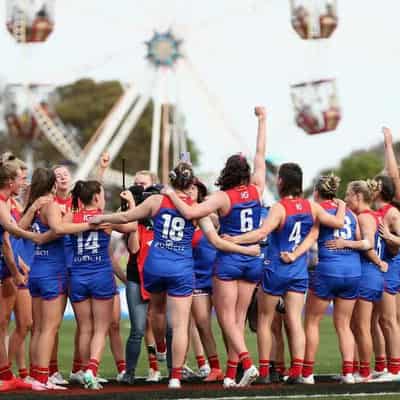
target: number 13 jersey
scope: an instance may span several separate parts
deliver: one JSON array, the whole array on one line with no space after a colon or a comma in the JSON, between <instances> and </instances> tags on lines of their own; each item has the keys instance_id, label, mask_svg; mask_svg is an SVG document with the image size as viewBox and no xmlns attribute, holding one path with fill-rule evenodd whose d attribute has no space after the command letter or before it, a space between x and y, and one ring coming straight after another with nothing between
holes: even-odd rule
<instances>
[{"instance_id":1,"label":"number 13 jersey","mask_svg":"<svg viewBox=\"0 0 400 400\"><path fill-rule=\"evenodd\" d=\"M314 222L310 202L302 198L283 198L278 202L284 207L286 216L283 224L270 234L269 251L270 263L266 268L272 270L277 274L297 279L303 279L308 278L307 265L307 254L305 253L294 262L289 264L284 263L280 257L280 253L286 251L291 252L296 249L309 233Z\"/></svg>"}]
</instances>

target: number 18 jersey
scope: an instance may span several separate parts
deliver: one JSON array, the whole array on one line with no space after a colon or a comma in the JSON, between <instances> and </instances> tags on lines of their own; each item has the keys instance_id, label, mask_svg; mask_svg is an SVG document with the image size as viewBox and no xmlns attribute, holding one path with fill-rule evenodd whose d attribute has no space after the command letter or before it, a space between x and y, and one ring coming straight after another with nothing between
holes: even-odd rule
<instances>
[{"instance_id":1,"label":"number 18 jersey","mask_svg":"<svg viewBox=\"0 0 400 400\"><path fill-rule=\"evenodd\" d=\"M284 263L280 257L280 253L284 251L291 252L296 249L309 233L314 222L310 202L302 198L282 198L279 203L284 207L286 215L285 220L281 226L276 229L270 234L269 249L270 264L266 268L273 271L279 275L297 279L305 279L308 277L307 266L307 254L305 253L294 262L290 264Z\"/></svg>"},{"instance_id":2,"label":"number 18 jersey","mask_svg":"<svg viewBox=\"0 0 400 400\"><path fill-rule=\"evenodd\" d=\"M168 197L164 196L159 210L153 218L154 226L154 238L144 267L153 274L160 275L181 275L185 269L189 270L193 273L192 239L194 234L195 228L191 220L185 219L176 208L172 202ZM192 201L188 198L182 199L191 206Z\"/></svg>"}]
</instances>

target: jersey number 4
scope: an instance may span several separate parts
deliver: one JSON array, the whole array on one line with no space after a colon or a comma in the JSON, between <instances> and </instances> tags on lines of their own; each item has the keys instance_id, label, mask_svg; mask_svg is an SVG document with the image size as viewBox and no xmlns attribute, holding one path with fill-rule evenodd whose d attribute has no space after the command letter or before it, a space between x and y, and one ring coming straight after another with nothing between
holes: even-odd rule
<instances>
[{"instance_id":1,"label":"jersey number 4","mask_svg":"<svg viewBox=\"0 0 400 400\"><path fill-rule=\"evenodd\" d=\"M85 251L87 253L91 252L93 254L97 254L98 252L99 247L100 247L98 239L98 234L97 230L92 232L91 231L85 241L84 237L82 232L79 234L77 239L78 255L83 255Z\"/></svg>"},{"instance_id":2,"label":"jersey number 4","mask_svg":"<svg viewBox=\"0 0 400 400\"><path fill-rule=\"evenodd\" d=\"M164 221L163 225L162 236L165 239L169 239L175 241L180 241L183 239L185 224L185 219L181 217L173 217L168 214L163 214L162 217Z\"/></svg>"}]
</instances>

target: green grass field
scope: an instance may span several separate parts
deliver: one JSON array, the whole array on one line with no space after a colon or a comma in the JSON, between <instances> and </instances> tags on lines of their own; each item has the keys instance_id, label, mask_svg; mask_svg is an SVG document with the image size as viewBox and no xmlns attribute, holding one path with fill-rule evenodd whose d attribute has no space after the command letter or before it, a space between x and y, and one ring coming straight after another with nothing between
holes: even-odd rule
<instances>
[{"instance_id":1,"label":"green grass field","mask_svg":"<svg viewBox=\"0 0 400 400\"><path fill-rule=\"evenodd\" d=\"M320 350L317 358L316 369L316 373L335 373L340 372L341 364L340 354L338 348L337 341L330 317L326 317L321 324L321 339ZM75 321L64 321L62 327L60 335L59 358L59 364L63 373L67 374L70 370L73 351L73 344L75 325ZM112 356L108 345L101 364L101 376L112 377L116 375L116 370ZM214 331L222 364L225 365L226 358L220 330L216 322L214 324ZM247 331L247 343L254 360L258 361L256 338L255 334ZM143 350L137 373L138 376L143 376L147 374L147 353ZM120 323L124 341L127 336L129 331L129 320L124 320ZM189 365L195 368L196 364L192 352L190 352Z\"/></svg>"}]
</instances>

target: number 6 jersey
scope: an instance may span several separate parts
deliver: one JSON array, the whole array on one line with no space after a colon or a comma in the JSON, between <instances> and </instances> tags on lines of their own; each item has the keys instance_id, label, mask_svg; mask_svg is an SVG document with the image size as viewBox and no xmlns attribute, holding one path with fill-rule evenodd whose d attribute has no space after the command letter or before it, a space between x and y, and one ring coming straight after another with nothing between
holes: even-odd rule
<instances>
[{"instance_id":1,"label":"number 6 jersey","mask_svg":"<svg viewBox=\"0 0 400 400\"><path fill-rule=\"evenodd\" d=\"M256 186L252 185L245 186L243 185L224 191L230 200L231 208L227 214L219 217L220 225L220 234L227 234L231 236L237 236L251 231L258 228L260 224L261 206L260 197ZM226 280L244 280L252 282L258 282L261 277L261 268L262 262L259 257L248 256L236 253L230 253L218 251L214 269L214 273L219 279Z\"/></svg>"}]
</instances>

